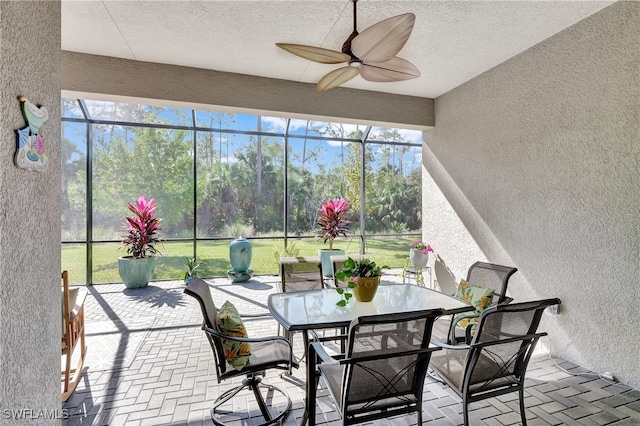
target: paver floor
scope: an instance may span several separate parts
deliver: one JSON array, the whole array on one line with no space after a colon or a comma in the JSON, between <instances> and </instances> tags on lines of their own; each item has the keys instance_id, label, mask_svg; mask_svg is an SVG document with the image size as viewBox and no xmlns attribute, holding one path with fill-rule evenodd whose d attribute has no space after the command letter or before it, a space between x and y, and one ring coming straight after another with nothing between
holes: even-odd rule
<instances>
[{"instance_id":1,"label":"paver floor","mask_svg":"<svg viewBox=\"0 0 640 426\"><path fill-rule=\"evenodd\" d=\"M210 406L216 398L233 384L228 381L217 384L210 346L201 328L202 317L196 301L183 293L184 286L178 281L152 282L144 289L128 290L121 284L90 286L85 308L88 353L82 378L75 392L63 406L69 415L62 425L211 425ZM640 392L622 384L612 384L577 366L559 359L552 360L543 350L533 358L528 370L525 402L529 425L640 425ZM241 284L233 284L227 279L208 279L216 306L230 300L241 313L268 313L267 302L268 295L278 290L278 278L274 276L260 276ZM423 422L428 425L462 425L462 405L459 398L446 386L427 377L424 395ZM520 423L517 392L471 404L470 416L472 425L515 425ZM290 378L284 378L274 371L268 374L265 380L285 389L293 403L291 412L284 425L299 425L303 411L305 366L303 362ZM246 320L249 336L278 335L278 325L272 317L266 315L262 318ZM319 394L317 423L333 426L340 423L326 392L321 390ZM416 415L410 415L372 423L378 425L416 425ZM301 335L294 334L294 352L300 356L303 352ZM234 401L234 406L241 408L251 403L241 398ZM249 425L258 423L254 417L235 422ZM257 407L250 407L256 415Z\"/></svg>"}]
</instances>

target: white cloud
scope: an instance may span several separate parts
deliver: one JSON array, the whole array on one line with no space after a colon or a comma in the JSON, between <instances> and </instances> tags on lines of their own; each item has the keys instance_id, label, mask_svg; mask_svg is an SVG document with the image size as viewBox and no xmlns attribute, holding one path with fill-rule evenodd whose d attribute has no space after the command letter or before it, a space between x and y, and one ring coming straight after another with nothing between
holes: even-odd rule
<instances>
[{"instance_id":1,"label":"white cloud","mask_svg":"<svg viewBox=\"0 0 640 426\"><path fill-rule=\"evenodd\" d=\"M398 133L403 140L403 142L414 143L421 143L423 139L422 138L422 131L418 130L402 129L394 129L379 127L374 127L370 133L369 138L381 141L385 140L381 135L384 131L389 130L397 130Z\"/></svg>"},{"instance_id":2,"label":"white cloud","mask_svg":"<svg viewBox=\"0 0 640 426\"><path fill-rule=\"evenodd\" d=\"M402 129L398 129L399 133L409 142L420 143L422 143L423 139L423 136L422 131L418 130Z\"/></svg>"},{"instance_id":3,"label":"white cloud","mask_svg":"<svg viewBox=\"0 0 640 426\"><path fill-rule=\"evenodd\" d=\"M267 124L267 128L262 130L272 132L283 132L285 128L286 122L285 118L278 117L274 117L262 116L262 122Z\"/></svg>"},{"instance_id":4,"label":"white cloud","mask_svg":"<svg viewBox=\"0 0 640 426\"><path fill-rule=\"evenodd\" d=\"M272 117L262 116L262 123L268 125L263 130L270 132L285 132L286 123L287 119L279 117ZM301 128L304 129L307 124L307 120L297 119L291 119L289 126L289 132L294 131Z\"/></svg>"}]
</instances>

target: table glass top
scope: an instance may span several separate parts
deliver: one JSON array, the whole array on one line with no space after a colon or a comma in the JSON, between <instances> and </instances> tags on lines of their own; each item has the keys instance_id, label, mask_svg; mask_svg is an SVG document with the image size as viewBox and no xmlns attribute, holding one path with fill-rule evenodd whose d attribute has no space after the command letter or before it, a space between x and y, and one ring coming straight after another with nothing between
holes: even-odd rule
<instances>
[{"instance_id":1,"label":"table glass top","mask_svg":"<svg viewBox=\"0 0 640 426\"><path fill-rule=\"evenodd\" d=\"M326 289L297 292L277 293L269 296L269 309L276 319L291 330L309 328L331 327L340 324L347 324L352 320L360 316L424 310L441 308L448 314L468 311L473 308L464 302L434 290L411 284L387 284L381 283L372 302L357 302L354 297L346 307L340 307L335 304L340 300L340 296L335 289Z\"/></svg>"}]
</instances>

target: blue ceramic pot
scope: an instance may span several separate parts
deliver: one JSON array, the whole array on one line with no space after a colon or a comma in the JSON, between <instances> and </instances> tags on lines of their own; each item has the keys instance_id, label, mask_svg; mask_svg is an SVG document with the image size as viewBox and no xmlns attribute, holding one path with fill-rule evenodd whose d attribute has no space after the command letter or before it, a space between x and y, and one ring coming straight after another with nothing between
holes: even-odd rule
<instances>
[{"instance_id":1,"label":"blue ceramic pot","mask_svg":"<svg viewBox=\"0 0 640 426\"><path fill-rule=\"evenodd\" d=\"M152 277L156 262L156 256L149 256L134 260L132 256L118 257L118 268L121 279L127 288L141 288L147 286Z\"/></svg>"},{"instance_id":2,"label":"blue ceramic pot","mask_svg":"<svg viewBox=\"0 0 640 426\"><path fill-rule=\"evenodd\" d=\"M249 268L252 256L252 245L250 241L240 236L229 244L229 254L233 272L246 272Z\"/></svg>"},{"instance_id":3,"label":"blue ceramic pot","mask_svg":"<svg viewBox=\"0 0 640 426\"><path fill-rule=\"evenodd\" d=\"M330 258L332 256L344 255L346 251L339 249L335 249L331 250L325 249L318 249L318 257L320 258L322 271L323 276L328 277L334 277L333 265Z\"/></svg>"}]
</instances>

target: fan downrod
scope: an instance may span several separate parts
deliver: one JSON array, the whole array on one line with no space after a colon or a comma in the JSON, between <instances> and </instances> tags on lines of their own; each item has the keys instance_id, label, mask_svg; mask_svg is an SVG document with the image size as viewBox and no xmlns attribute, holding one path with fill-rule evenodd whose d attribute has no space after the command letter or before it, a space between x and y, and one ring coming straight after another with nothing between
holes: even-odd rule
<instances>
[{"instance_id":1,"label":"fan downrod","mask_svg":"<svg viewBox=\"0 0 640 426\"><path fill-rule=\"evenodd\" d=\"M351 52L351 43L354 38L359 34L357 30L357 8L356 6L357 0L352 0L353 4L353 31L347 39L343 44L342 48L342 52L351 56L352 60L360 60Z\"/></svg>"}]
</instances>

